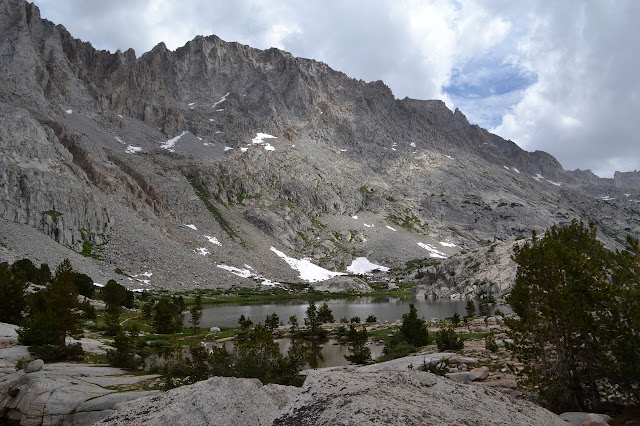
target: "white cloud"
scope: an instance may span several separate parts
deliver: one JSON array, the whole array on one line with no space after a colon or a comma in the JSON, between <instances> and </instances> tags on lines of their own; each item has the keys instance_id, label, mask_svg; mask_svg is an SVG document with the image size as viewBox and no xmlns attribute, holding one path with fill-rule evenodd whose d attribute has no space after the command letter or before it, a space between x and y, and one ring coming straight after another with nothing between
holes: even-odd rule
<instances>
[{"instance_id":1,"label":"white cloud","mask_svg":"<svg viewBox=\"0 0 640 426\"><path fill-rule=\"evenodd\" d=\"M139 56L162 40L171 50L181 46L197 35L215 34L227 41L235 41L263 49L277 47L299 56L323 61L352 77L368 81L383 80L399 98L442 99L452 108L459 105L473 123L501 123L492 130L530 150L541 149L555 155L566 168L590 168L602 175L610 175L616 166L627 170L640 168L640 144L637 140L640 128L640 80L637 75L640 56L637 52L638 28L635 21L640 14L640 2L634 0L594 1L567 0L563 2L495 0L436 0L338 1L250 0L238 2L213 2L201 0L180 3L168 0L119 0L87 3L83 0L36 0L43 17L64 25L74 35L90 42L99 49L124 50L133 46ZM494 64L508 64L512 70L538 76L519 87L475 97L453 96L444 90L456 74L459 83L472 85L500 81L500 70L485 68ZM501 75L508 81L512 75Z\"/></svg>"}]
</instances>

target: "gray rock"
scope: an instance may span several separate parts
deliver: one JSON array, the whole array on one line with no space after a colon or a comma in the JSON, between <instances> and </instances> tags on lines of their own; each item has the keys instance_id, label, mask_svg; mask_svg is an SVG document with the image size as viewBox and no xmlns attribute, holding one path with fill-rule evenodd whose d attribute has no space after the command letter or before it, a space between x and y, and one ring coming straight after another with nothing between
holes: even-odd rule
<instances>
[{"instance_id":1,"label":"gray rock","mask_svg":"<svg viewBox=\"0 0 640 426\"><path fill-rule=\"evenodd\" d=\"M593 413L591 413L586 415L583 421L582 425L585 426L606 426L609 424L605 417L601 415ZM610 416L608 420L611 420Z\"/></svg>"},{"instance_id":2,"label":"gray rock","mask_svg":"<svg viewBox=\"0 0 640 426\"><path fill-rule=\"evenodd\" d=\"M117 411L96 424L111 425L165 425L169 424L192 425L216 424L237 425L271 425L280 412L284 400L288 400L293 392L297 392L296 388L285 387L263 386L258 379L244 379L221 377L215 377L192 385L180 387L154 396L136 400L124 405Z\"/></svg>"},{"instance_id":3,"label":"gray rock","mask_svg":"<svg viewBox=\"0 0 640 426\"><path fill-rule=\"evenodd\" d=\"M42 369L44 365L44 361L41 359L35 359L37 360L30 361L24 368L25 373L31 373L39 371Z\"/></svg>"},{"instance_id":4,"label":"gray rock","mask_svg":"<svg viewBox=\"0 0 640 426\"><path fill-rule=\"evenodd\" d=\"M456 373L449 373L445 374L445 377L456 382L467 382L471 380L471 377L470 372L458 372Z\"/></svg>"},{"instance_id":5,"label":"gray rock","mask_svg":"<svg viewBox=\"0 0 640 426\"><path fill-rule=\"evenodd\" d=\"M134 391L130 392L123 392L113 393L92 399L82 403L76 408L76 412L80 412L101 411L113 409L115 408L117 403L118 404L136 399L156 395L160 391Z\"/></svg>"},{"instance_id":6,"label":"gray rock","mask_svg":"<svg viewBox=\"0 0 640 426\"><path fill-rule=\"evenodd\" d=\"M469 380L473 381L482 380L486 379L488 377L489 373L489 368L485 366L481 367L475 368L469 371Z\"/></svg>"},{"instance_id":7,"label":"gray rock","mask_svg":"<svg viewBox=\"0 0 640 426\"><path fill-rule=\"evenodd\" d=\"M220 332L222 330L218 327L211 327L209 331L212 333Z\"/></svg>"},{"instance_id":8,"label":"gray rock","mask_svg":"<svg viewBox=\"0 0 640 426\"><path fill-rule=\"evenodd\" d=\"M513 399L491 389L479 389L475 386L459 384L422 371L395 371L363 372L356 370L347 371L311 372L301 390L290 402L281 416L274 421L274 425L294 425L365 424L405 425L475 424L498 425L508 424L527 425L565 425L564 421L554 414L530 403Z\"/></svg>"}]
</instances>

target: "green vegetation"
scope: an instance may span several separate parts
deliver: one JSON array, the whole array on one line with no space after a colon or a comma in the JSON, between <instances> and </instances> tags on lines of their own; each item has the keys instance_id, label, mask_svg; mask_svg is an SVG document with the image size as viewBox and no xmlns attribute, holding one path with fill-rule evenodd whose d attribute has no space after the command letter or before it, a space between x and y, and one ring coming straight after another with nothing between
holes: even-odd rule
<instances>
[{"instance_id":1,"label":"green vegetation","mask_svg":"<svg viewBox=\"0 0 640 426\"><path fill-rule=\"evenodd\" d=\"M57 222L58 218L63 215L62 214L62 213L55 210L49 210L45 211L42 211L41 213L44 217L44 215L49 216L53 219L54 222Z\"/></svg>"},{"instance_id":2,"label":"green vegetation","mask_svg":"<svg viewBox=\"0 0 640 426\"><path fill-rule=\"evenodd\" d=\"M22 327L18 331L19 339L22 344L28 345L30 352L46 361L65 359L77 359L82 356L82 349L80 345L67 345L67 336L76 336L82 331L80 327L81 315L78 300L78 290L75 284L75 274L68 259L65 259L57 268L54 276L50 283L43 289L31 295L27 309L27 315L21 323Z\"/></svg>"},{"instance_id":3,"label":"green vegetation","mask_svg":"<svg viewBox=\"0 0 640 426\"><path fill-rule=\"evenodd\" d=\"M345 359L356 364L365 364L371 362L371 349L367 346L368 338L368 333L364 326L358 331L354 324L351 323L347 336L348 347L351 355L345 355Z\"/></svg>"},{"instance_id":4,"label":"green vegetation","mask_svg":"<svg viewBox=\"0 0 640 426\"><path fill-rule=\"evenodd\" d=\"M409 216L401 217L394 215L385 216L385 218L393 223L406 229L410 231L421 228L421 221L414 215Z\"/></svg>"},{"instance_id":5,"label":"green vegetation","mask_svg":"<svg viewBox=\"0 0 640 426\"><path fill-rule=\"evenodd\" d=\"M592 224L588 228L574 220L570 225L561 227L553 226L540 238L534 233L531 241L515 250L514 259L518 266L515 283L508 300L518 317L505 320L514 343L511 348L516 356L527 365L525 372L530 383L538 388L542 402L555 411L600 411L606 408L605 402L623 401L627 404L638 404L640 398L640 306L640 244L629 236L627 250L614 252L608 251L596 238L596 228Z\"/></svg>"},{"instance_id":6,"label":"green vegetation","mask_svg":"<svg viewBox=\"0 0 640 426\"><path fill-rule=\"evenodd\" d=\"M187 179L200 199L221 227L232 239L242 241L238 234L235 231L230 223L226 220L221 212L212 202L209 196L201 184L197 183L194 176L188 176Z\"/></svg>"},{"instance_id":7,"label":"green vegetation","mask_svg":"<svg viewBox=\"0 0 640 426\"><path fill-rule=\"evenodd\" d=\"M274 342L272 334L267 327L259 324L247 334L243 340L236 340L234 344L234 352L229 352L224 348L212 347L211 354L201 345L195 346L190 349L190 359L184 359L175 351L169 355L171 361L167 363L163 371L165 389L191 383L214 376L226 376L252 378L258 378L263 384L272 383L301 385L302 380L299 376L299 371L306 361L307 348L303 340L294 340L291 348L286 356L281 355L278 344Z\"/></svg>"},{"instance_id":8,"label":"green vegetation","mask_svg":"<svg viewBox=\"0 0 640 426\"><path fill-rule=\"evenodd\" d=\"M418 348L429 344L429 336L425 320L418 317L416 307L411 303L409 312L403 315L403 322L398 332L397 332L385 342L385 346L383 350L383 355L380 360L387 360L405 356L418 350Z\"/></svg>"},{"instance_id":9,"label":"green vegetation","mask_svg":"<svg viewBox=\"0 0 640 426\"><path fill-rule=\"evenodd\" d=\"M475 317L476 311L476 307L474 301L471 299L467 299L466 305L465 309L467 314L467 317L471 318Z\"/></svg>"},{"instance_id":10,"label":"green vegetation","mask_svg":"<svg viewBox=\"0 0 640 426\"><path fill-rule=\"evenodd\" d=\"M102 260L101 252L102 248L106 243L98 244L93 243L87 238L85 230L80 230L81 235L83 242L82 246L82 250L78 253L85 257L90 257L98 260Z\"/></svg>"},{"instance_id":11,"label":"green vegetation","mask_svg":"<svg viewBox=\"0 0 640 426\"><path fill-rule=\"evenodd\" d=\"M464 344L461 338L456 334L455 330L451 327L445 327L437 331L435 336L435 340L439 351L456 350L463 348Z\"/></svg>"}]
</instances>

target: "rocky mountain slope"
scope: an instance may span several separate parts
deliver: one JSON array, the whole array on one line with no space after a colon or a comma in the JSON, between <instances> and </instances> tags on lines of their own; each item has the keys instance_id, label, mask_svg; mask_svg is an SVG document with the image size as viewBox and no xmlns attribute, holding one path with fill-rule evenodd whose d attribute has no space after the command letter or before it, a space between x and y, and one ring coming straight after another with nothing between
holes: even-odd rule
<instances>
[{"instance_id":1,"label":"rocky mountain slope","mask_svg":"<svg viewBox=\"0 0 640 426\"><path fill-rule=\"evenodd\" d=\"M410 259L432 258L442 263L427 275L449 287L470 288L478 274L450 275L457 265L475 265L492 246L508 272L509 248L516 239L575 218L597 222L602 240L611 247L620 247L627 233L640 236L640 173L616 173L614 179L601 179L587 171L567 171L548 153L523 151L516 145L469 123L460 111L451 112L442 102L395 98L385 83L357 81L314 60L296 58L277 49L259 50L212 36L198 37L173 52L162 43L138 58L132 50L113 53L95 50L90 44L74 38L62 27L41 18L37 6L19 0L0 0L0 216L0 260L28 256L41 261L46 255L24 248L44 245L47 238L61 243L52 250L61 257L69 257L69 249L87 255L97 279L115 278L130 287L176 288L250 286L300 282L315 283L342 273L363 271L354 260L363 257L384 267L402 266ZM510 273L496 273L497 288L508 288ZM341 285L366 288L347 277L340 277ZM19 232L19 224L26 224L39 233Z\"/></svg>"}]
</instances>

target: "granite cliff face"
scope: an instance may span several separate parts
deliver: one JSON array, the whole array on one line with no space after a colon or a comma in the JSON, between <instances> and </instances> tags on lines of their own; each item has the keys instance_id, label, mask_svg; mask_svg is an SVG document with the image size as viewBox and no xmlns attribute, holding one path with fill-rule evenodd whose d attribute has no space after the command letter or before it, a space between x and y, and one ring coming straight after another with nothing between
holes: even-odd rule
<instances>
[{"instance_id":1,"label":"granite cliff face","mask_svg":"<svg viewBox=\"0 0 640 426\"><path fill-rule=\"evenodd\" d=\"M478 274L449 274L457 267L475 264L491 246L502 256L507 273L496 274L499 289L509 288L508 249L515 239L576 218L596 222L606 245L619 248L627 233L640 236L640 173L617 173L614 179L601 179L587 171L567 171L548 153L523 151L516 145L469 123L460 111L451 112L441 101L397 100L383 82L360 82L313 60L296 58L275 48L264 51L210 37L198 37L173 52L162 43L138 58L132 50L113 53L95 50L89 43L75 39L61 26L42 19L36 6L21 1L0 0L0 180L0 234L13 256L38 254L20 252L31 242L15 237L15 222L28 225L60 243L60 258L65 257L64 246L99 257L93 263L108 276L116 267L130 275L119 280L130 286L191 288L303 281L303 274L288 266L304 256L332 271L344 272L358 256L387 267L402 266L407 260L431 257L443 262L427 275L427 284L469 291Z\"/></svg>"}]
</instances>

